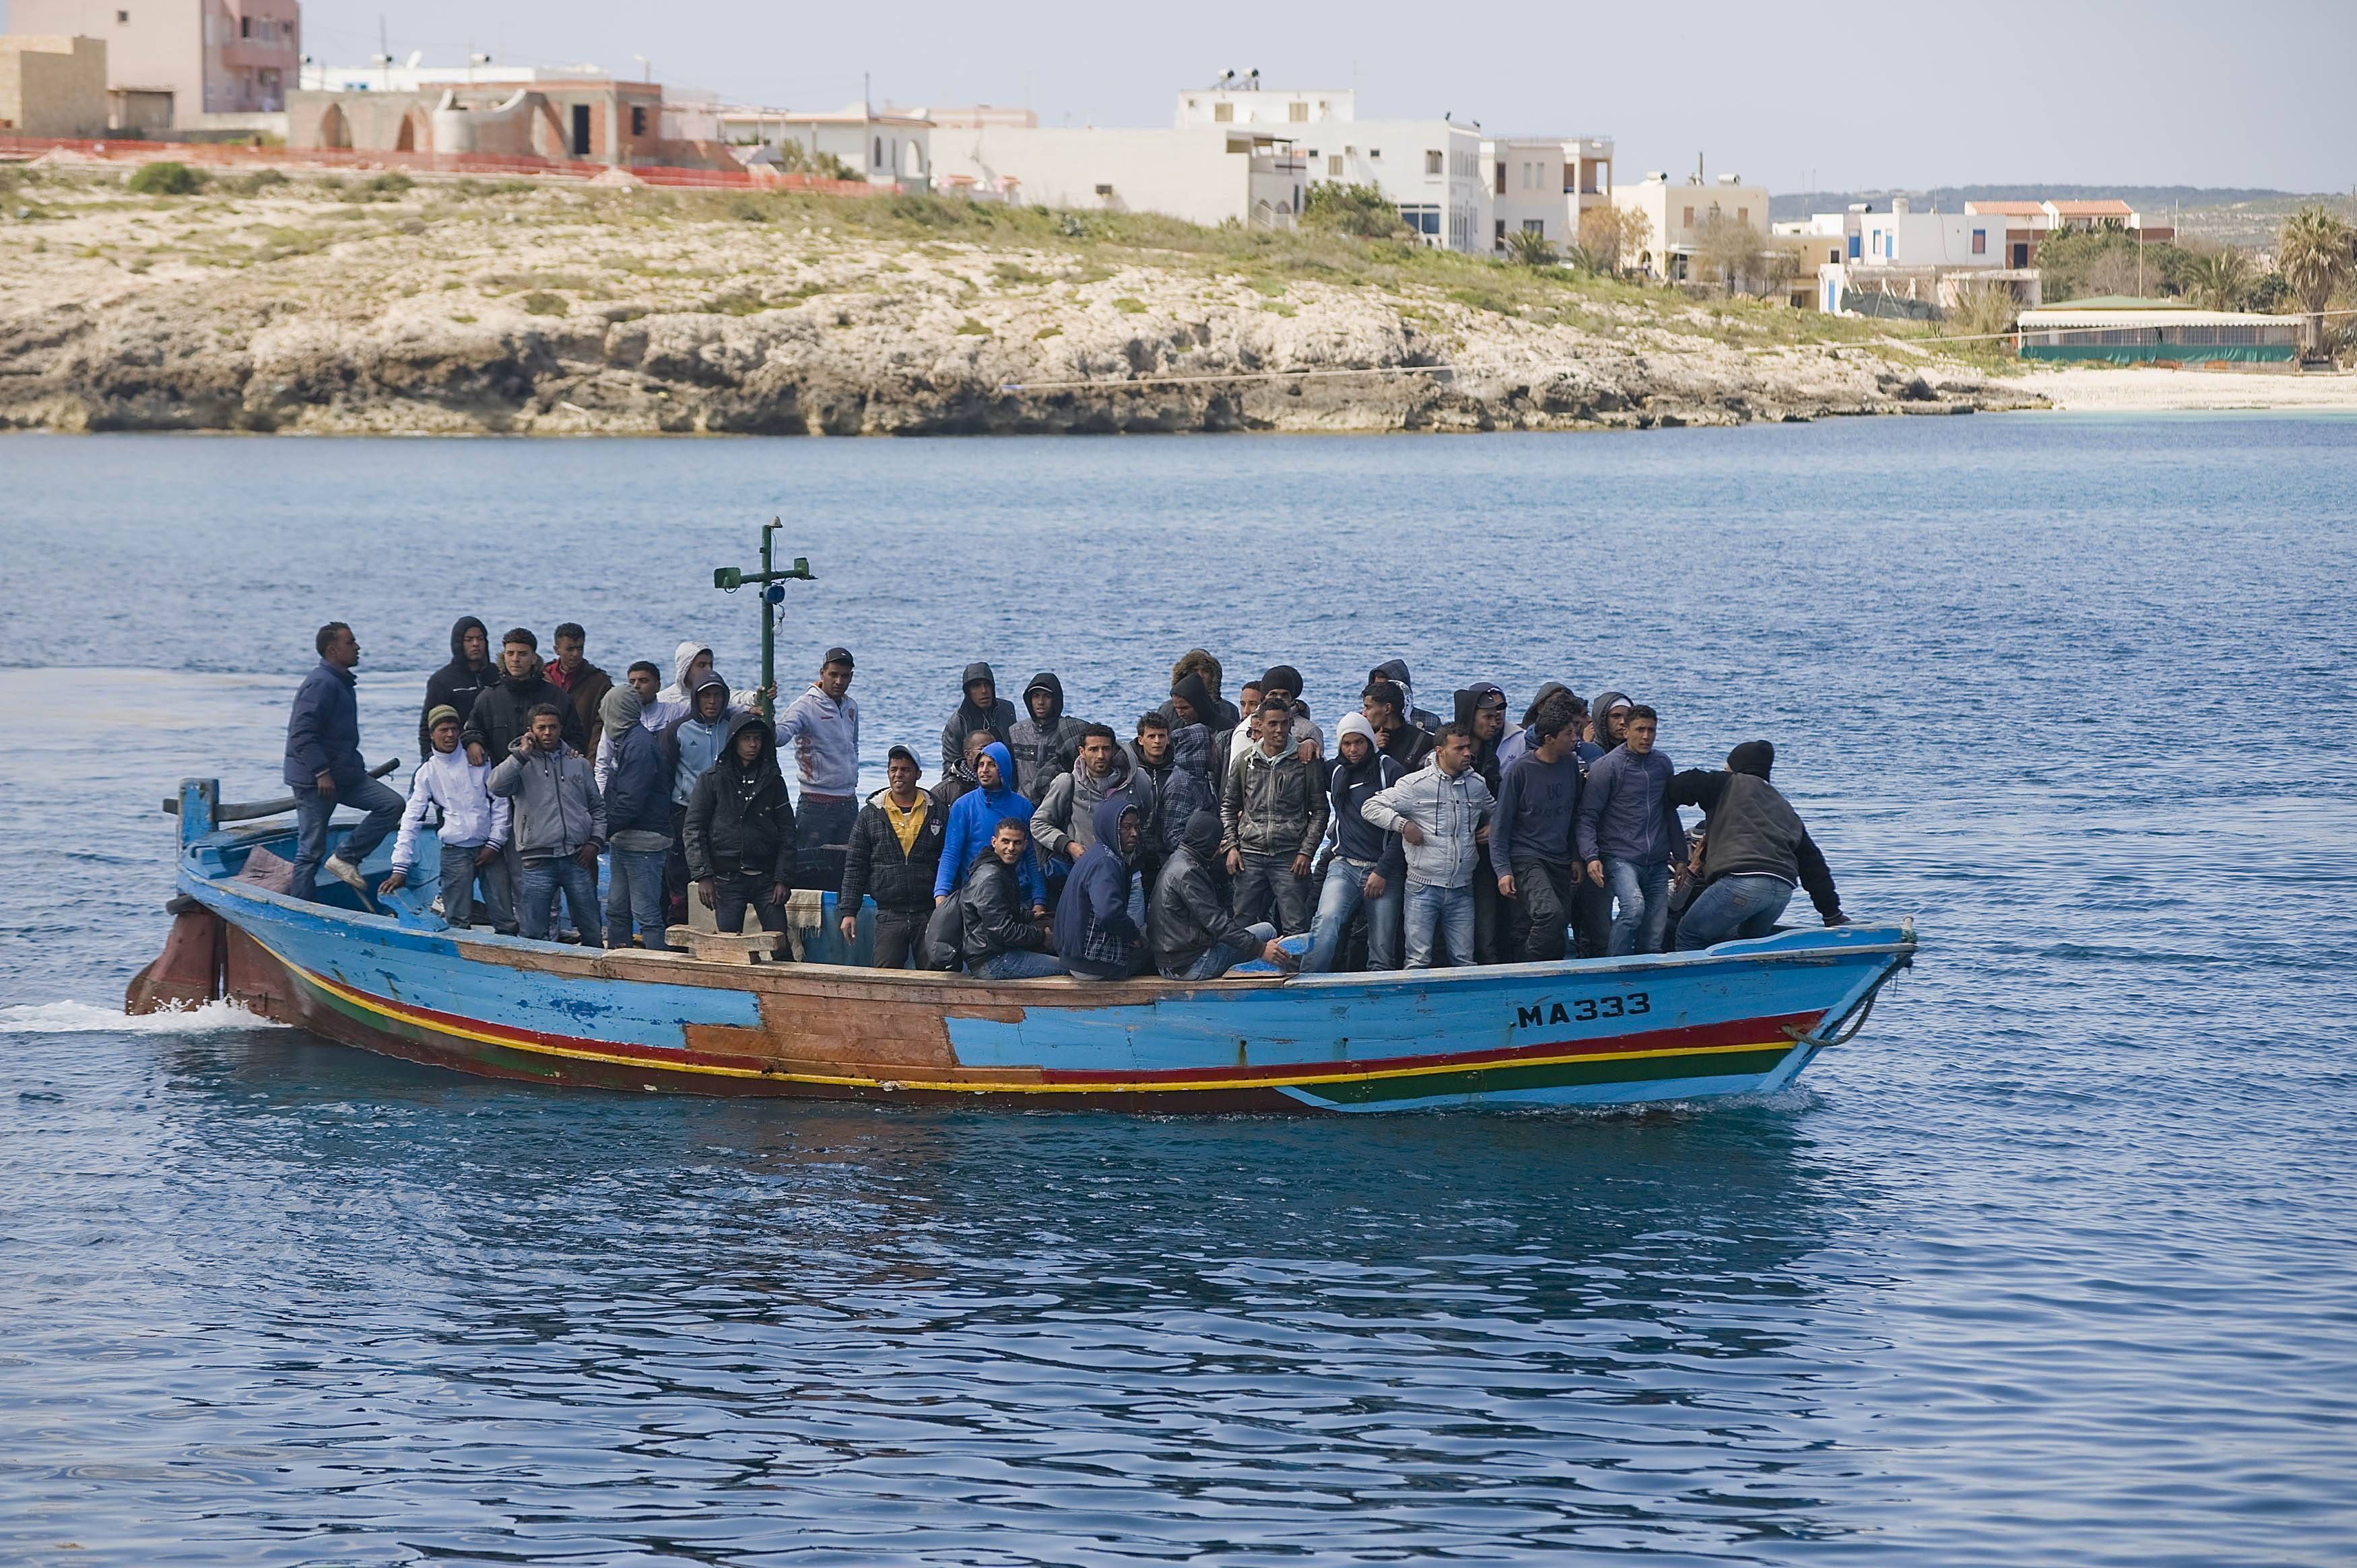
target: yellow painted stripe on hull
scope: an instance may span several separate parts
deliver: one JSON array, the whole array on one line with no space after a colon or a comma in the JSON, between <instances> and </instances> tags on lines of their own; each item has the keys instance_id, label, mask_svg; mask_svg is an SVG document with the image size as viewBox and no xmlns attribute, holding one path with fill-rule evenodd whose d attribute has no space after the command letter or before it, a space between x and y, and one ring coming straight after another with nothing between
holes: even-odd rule
<instances>
[{"instance_id":1,"label":"yellow painted stripe on hull","mask_svg":"<svg viewBox=\"0 0 2357 1568\"><path fill-rule=\"evenodd\" d=\"M1308 1087L1585 1062L1742 1053L1792 1046L1790 1039L1757 1043L1506 1058L1486 1062L1417 1065L1386 1071L1342 1070L1231 1079L1189 1079L1178 1084L1112 1081L1061 1083L978 1082L799 1073L691 1062L661 1062L511 1039L423 1018L398 1006L354 992L297 965L266 943L260 943L298 977L354 1007L426 1032L459 1037L514 1051L624 1067L834 1087L971 1093L1180 1093L1216 1090Z\"/></svg>"}]
</instances>

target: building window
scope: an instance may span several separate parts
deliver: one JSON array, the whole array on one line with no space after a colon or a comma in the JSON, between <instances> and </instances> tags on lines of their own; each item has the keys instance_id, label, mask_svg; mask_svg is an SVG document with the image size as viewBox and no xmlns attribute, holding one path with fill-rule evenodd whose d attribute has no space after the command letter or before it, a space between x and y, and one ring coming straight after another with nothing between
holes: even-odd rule
<instances>
[{"instance_id":1,"label":"building window","mask_svg":"<svg viewBox=\"0 0 2357 1568\"><path fill-rule=\"evenodd\" d=\"M1329 155L1328 160L1328 171L1329 177L1340 178L1343 174L1343 158L1341 155Z\"/></svg>"},{"instance_id":2,"label":"building window","mask_svg":"<svg viewBox=\"0 0 2357 1568\"><path fill-rule=\"evenodd\" d=\"M239 23L240 34L241 38L250 38L253 35L253 18L249 16L242 16Z\"/></svg>"},{"instance_id":3,"label":"building window","mask_svg":"<svg viewBox=\"0 0 2357 1568\"><path fill-rule=\"evenodd\" d=\"M1975 255L1986 254L1987 250L1986 231L1977 229L1972 231L1971 252Z\"/></svg>"},{"instance_id":4,"label":"building window","mask_svg":"<svg viewBox=\"0 0 2357 1568\"><path fill-rule=\"evenodd\" d=\"M1380 148L1371 148L1368 155L1370 161L1380 161L1382 156Z\"/></svg>"},{"instance_id":5,"label":"building window","mask_svg":"<svg viewBox=\"0 0 2357 1568\"><path fill-rule=\"evenodd\" d=\"M1288 104L1288 121L1292 123L1307 123L1309 119L1309 105L1305 102L1297 102Z\"/></svg>"},{"instance_id":6,"label":"building window","mask_svg":"<svg viewBox=\"0 0 2357 1568\"><path fill-rule=\"evenodd\" d=\"M642 106L633 105L630 113L630 134L634 136L643 136L646 133L646 109Z\"/></svg>"},{"instance_id":7,"label":"building window","mask_svg":"<svg viewBox=\"0 0 2357 1568\"><path fill-rule=\"evenodd\" d=\"M1683 209L1683 227L1690 230L1695 226L1695 211L1692 206L1687 206Z\"/></svg>"},{"instance_id":8,"label":"building window","mask_svg":"<svg viewBox=\"0 0 2357 1568\"><path fill-rule=\"evenodd\" d=\"M130 13L126 10L117 10L116 15L117 25L128 25L130 18Z\"/></svg>"},{"instance_id":9,"label":"building window","mask_svg":"<svg viewBox=\"0 0 2357 1568\"><path fill-rule=\"evenodd\" d=\"M1437 150L1427 150L1425 156L1425 169L1427 176L1440 176L1443 172L1443 154Z\"/></svg>"},{"instance_id":10,"label":"building window","mask_svg":"<svg viewBox=\"0 0 2357 1568\"><path fill-rule=\"evenodd\" d=\"M874 145L872 158L872 166L880 167L884 166L883 145L880 137L874 139Z\"/></svg>"},{"instance_id":11,"label":"building window","mask_svg":"<svg viewBox=\"0 0 2357 1568\"><path fill-rule=\"evenodd\" d=\"M1739 226L1749 227L1749 210L1748 206L1739 206L1737 209L1737 221Z\"/></svg>"},{"instance_id":12,"label":"building window","mask_svg":"<svg viewBox=\"0 0 2357 1568\"><path fill-rule=\"evenodd\" d=\"M1494 193L1501 196L1506 194L1506 166L1502 161L1495 164L1494 187Z\"/></svg>"},{"instance_id":13,"label":"building window","mask_svg":"<svg viewBox=\"0 0 2357 1568\"><path fill-rule=\"evenodd\" d=\"M1216 123L1232 123L1234 118L1233 104L1224 102L1214 104L1213 118Z\"/></svg>"},{"instance_id":14,"label":"building window","mask_svg":"<svg viewBox=\"0 0 2357 1568\"><path fill-rule=\"evenodd\" d=\"M1544 220L1539 219L1526 219L1522 220L1521 226L1523 232L1543 235L1544 231Z\"/></svg>"},{"instance_id":15,"label":"building window","mask_svg":"<svg viewBox=\"0 0 2357 1568\"><path fill-rule=\"evenodd\" d=\"M1500 251L1504 250L1505 231L1505 220L1495 220L1494 227L1493 248Z\"/></svg>"}]
</instances>

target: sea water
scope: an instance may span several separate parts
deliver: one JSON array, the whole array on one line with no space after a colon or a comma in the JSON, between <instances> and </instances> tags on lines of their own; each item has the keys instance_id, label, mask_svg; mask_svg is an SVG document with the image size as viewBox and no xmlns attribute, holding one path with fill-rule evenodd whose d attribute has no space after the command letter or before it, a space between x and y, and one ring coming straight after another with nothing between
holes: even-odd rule
<instances>
[{"instance_id":1,"label":"sea water","mask_svg":"<svg viewBox=\"0 0 2357 1568\"><path fill-rule=\"evenodd\" d=\"M2346 1563L2357 1556L2357 942L2356 424L2327 419L2011 416L1594 436L662 443L9 437L0 455L0 1559L45 1563L1054 1563L1558 1561L1576 1550L1669 1563ZM122 986L164 936L176 780L217 775L231 800L275 795L285 705L326 618L355 626L369 757L412 753L420 690L458 614L538 629L576 619L609 671L705 640L739 686L757 672L755 600L712 589L773 514L817 578L789 588L780 657L790 693L832 642L856 650L866 784L895 741L929 759L967 660L993 660L1005 693L1053 668L1080 714L1127 729L1195 644L1244 674L1290 661L1328 733L1374 662L1406 658L1429 708L1471 680L1627 689L1663 711L1662 746L1684 767L1763 736L1858 918L1917 917L1926 947L1861 1036L1773 1099L1635 1112L1243 1120L850 1108L547 1090L466 1079L336 1047L217 1005L177 1019L120 1017Z\"/></svg>"}]
</instances>

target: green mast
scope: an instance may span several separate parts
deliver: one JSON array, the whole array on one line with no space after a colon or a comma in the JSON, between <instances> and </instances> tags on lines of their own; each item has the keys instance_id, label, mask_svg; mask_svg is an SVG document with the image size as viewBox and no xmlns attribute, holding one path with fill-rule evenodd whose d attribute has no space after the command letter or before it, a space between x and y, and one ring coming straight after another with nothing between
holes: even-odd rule
<instances>
[{"instance_id":1,"label":"green mast","mask_svg":"<svg viewBox=\"0 0 2357 1568\"><path fill-rule=\"evenodd\" d=\"M716 568L714 573L715 587L732 594L748 583L759 584L762 616L761 635L761 709L765 717L774 718L772 693L775 688L774 651L777 612L785 596L784 582L813 579L807 557L795 557L790 569L776 569L773 553L775 533L781 526L781 519L774 518L762 528L760 541L760 571L751 574L734 567Z\"/></svg>"}]
</instances>

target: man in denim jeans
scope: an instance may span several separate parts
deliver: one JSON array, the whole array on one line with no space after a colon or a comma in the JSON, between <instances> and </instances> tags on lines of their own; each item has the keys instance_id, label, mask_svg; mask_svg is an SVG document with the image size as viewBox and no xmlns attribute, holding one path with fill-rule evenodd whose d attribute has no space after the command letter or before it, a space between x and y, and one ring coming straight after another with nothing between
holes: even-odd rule
<instances>
[{"instance_id":1,"label":"man in denim jeans","mask_svg":"<svg viewBox=\"0 0 2357 1568\"><path fill-rule=\"evenodd\" d=\"M1365 801L1400 780L1400 764L1378 750L1375 729L1361 714L1349 714L1340 722L1338 746L1339 757L1329 788L1335 842L1312 925L1312 943L1301 967L1303 972L1330 972L1340 965L1345 934L1355 914L1365 910L1367 968L1382 972L1399 968L1405 871L1401 838L1368 824L1361 813Z\"/></svg>"},{"instance_id":2,"label":"man in denim jeans","mask_svg":"<svg viewBox=\"0 0 2357 1568\"><path fill-rule=\"evenodd\" d=\"M1762 938L1772 933L1797 885L1807 891L1825 927L1848 924L1825 860L1795 811L1770 780L1776 752L1770 741L1754 740L1737 745L1727 755L1726 770L1689 770L1672 780L1672 802L1699 806L1706 812L1709 829L1698 870L1700 888L1675 931L1677 950L1700 950L1728 940Z\"/></svg>"},{"instance_id":3,"label":"man in denim jeans","mask_svg":"<svg viewBox=\"0 0 2357 1568\"><path fill-rule=\"evenodd\" d=\"M1365 822L1382 830L1396 830L1403 843L1407 882L1403 924L1408 970L1434 967L1437 936L1445 940L1451 964L1463 967L1476 962L1473 879L1480 845L1487 842L1494 801L1484 781L1472 768L1476 741L1470 724L1451 724L1440 731L1431 765L1370 798L1361 810Z\"/></svg>"},{"instance_id":4,"label":"man in denim jeans","mask_svg":"<svg viewBox=\"0 0 2357 1568\"><path fill-rule=\"evenodd\" d=\"M1659 720L1653 709L1641 704L1628 708L1622 743L1592 766L1582 792L1577 817L1577 845L1590 876L1609 890L1618 907L1611 929L1609 956L1663 951L1669 908L1669 868L1684 854L1684 832L1669 794L1674 768L1668 756L1654 749Z\"/></svg>"},{"instance_id":5,"label":"man in denim jeans","mask_svg":"<svg viewBox=\"0 0 2357 1568\"><path fill-rule=\"evenodd\" d=\"M325 869L361 894L366 910L368 888L357 867L400 824L404 797L369 775L361 753L353 671L361 652L350 627L339 621L321 626L314 639L321 662L306 677L290 709L282 778L294 790L297 818L297 852L290 892L305 901L316 898L316 876L325 856ZM338 804L350 805L368 813L363 822L350 831L339 854L325 855L329 822Z\"/></svg>"},{"instance_id":6,"label":"man in denim jeans","mask_svg":"<svg viewBox=\"0 0 2357 1568\"><path fill-rule=\"evenodd\" d=\"M494 768L487 783L490 793L512 800L511 834L522 862L518 917L524 938L548 940L555 899L561 892L585 946L603 947L603 927L597 895L596 864L607 833L602 800L595 787L591 764L568 746L564 737L564 714L556 704L544 702L532 710L527 732L511 744L511 755Z\"/></svg>"},{"instance_id":7,"label":"man in denim jeans","mask_svg":"<svg viewBox=\"0 0 2357 1568\"><path fill-rule=\"evenodd\" d=\"M607 921L609 946L630 947L634 925L643 946L650 950L667 950L668 911L663 884L664 863L670 845L672 766L660 737L640 724L641 698L630 685L610 688L601 699L598 717L605 737L601 744L612 762L607 784L600 787L610 836Z\"/></svg>"}]
</instances>

